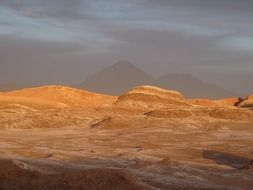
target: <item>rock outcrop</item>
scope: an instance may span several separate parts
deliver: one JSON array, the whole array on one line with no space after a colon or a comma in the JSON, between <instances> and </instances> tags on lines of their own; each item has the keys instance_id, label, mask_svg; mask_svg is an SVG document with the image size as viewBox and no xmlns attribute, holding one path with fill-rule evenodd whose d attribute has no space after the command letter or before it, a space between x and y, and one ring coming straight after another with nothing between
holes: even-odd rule
<instances>
[{"instance_id":1,"label":"rock outcrop","mask_svg":"<svg viewBox=\"0 0 253 190\"><path fill-rule=\"evenodd\" d=\"M253 109L253 95L249 95L248 97L241 101L238 105L238 107L245 108Z\"/></svg>"},{"instance_id":2,"label":"rock outcrop","mask_svg":"<svg viewBox=\"0 0 253 190\"><path fill-rule=\"evenodd\" d=\"M172 107L181 106L191 106L186 101L183 95L180 93L176 91L167 90L152 86L140 86L132 89L118 98L118 99L115 103L115 105L128 107L133 108L142 108L151 109L167 107L174 106Z\"/></svg>"}]
</instances>

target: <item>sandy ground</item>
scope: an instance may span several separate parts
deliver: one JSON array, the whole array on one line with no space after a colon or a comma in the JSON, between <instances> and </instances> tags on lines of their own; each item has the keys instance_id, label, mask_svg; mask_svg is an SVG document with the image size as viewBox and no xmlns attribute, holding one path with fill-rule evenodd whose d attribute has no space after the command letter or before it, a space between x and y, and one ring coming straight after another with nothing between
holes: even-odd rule
<instances>
[{"instance_id":1,"label":"sandy ground","mask_svg":"<svg viewBox=\"0 0 253 190\"><path fill-rule=\"evenodd\" d=\"M222 189L247 190L253 190L253 170L247 167L253 158L253 110L240 108L233 105L238 102L236 98L224 100L197 100L191 101L187 100L179 93L148 86L135 88L119 98L101 95L67 87L51 86L4 93L0 97L0 158L13 160L20 166L26 169L33 169L42 173L57 174L74 170L103 169L119 169L124 170L135 176L150 187L165 190L169 189L174 190L184 189L201 190Z\"/></svg>"},{"instance_id":2,"label":"sandy ground","mask_svg":"<svg viewBox=\"0 0 253 190\"><path fill-rule=\"evenodd\" d=\"M10 158L27 164L43 172L58 172L68 168L80 169L113 167L126 169L132 172L149 184L162 189L166 189L171 186L199 188L215 188L217 189L225 187L231 189L252 189L253 185L253 174L251 170L242 169L253 157L253 127L251 123L245 123L213 122L201 127L200 124L174 122L168 121L155 121L160 123L160 127L156 126L115 129L95 129L75 127L68 127L57 129L4 129L0 130L0 154L2 158Z\"/></svg>"}]
</instances>

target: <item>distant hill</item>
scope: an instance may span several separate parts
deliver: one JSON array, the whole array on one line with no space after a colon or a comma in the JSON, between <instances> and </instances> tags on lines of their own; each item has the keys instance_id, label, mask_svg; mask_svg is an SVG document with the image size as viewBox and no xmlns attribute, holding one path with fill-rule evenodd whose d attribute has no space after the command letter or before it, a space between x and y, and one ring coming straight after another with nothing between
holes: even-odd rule
<instances>
[{"instance_id":1,"label":"distant hill","mask_svg":"<svg viewBox=\"0 0 253 190\"><path fill-rule=\"evenodd\" d=\"M129 62L127 61L119 61L113 65L108 67L97 73L92 76L79 85L77 87L81 88L95 92L96 92L113 95L118 95L122 94L129 89L135 86L152 84L154 83L154 79L150 76Z\"/></svg>"},{"instance_id":2,"label":"distant hill","mask_svg":"<svg viewBox=\"0 0 253 190\"><path fill-rule=\"evenodd\" d=\"M95 107L99 105L109 104L115 101L117 97L110 96L104 95L82 90L69 87L65 86L54 85L50 86L43 86L31 88L27 88L8 92L0 93L0 105L18 104L35 108L67 107L71 106L72 107Z\"/></svg>"},{"instance_id":3,"label":"distant hill","mask_svg":"<svg viewBox=\"0 0 253 190\"><path fill-rule=\"evenodd\" d=\"M188 98L210 98L217 99L235 96L235 94L222 88L212 84L205 83L199 79L191 75L187 74L168 74L161 77L157 79L152 78L152 77L134 65L127 61L120 61L108 67L93 75L77 86L78 87L83 89L105 94L116 95L120 95L135 86L146 85L155 85L155 86L167 89L179 91L183 94Z\"/></svg>"},{"instance_id":4,"label":"distant hill","mask_svg":"<svg viewBox=\"0 0 253 190\"><path fill-rule=\"evenodd\" d=\"M163 88L175 90L179 91L183 94L188 98L211 98L216 99L234 96L235 94L222 88L212 84L206 83L195 77L191 75L187 74L167 74L157 79L156 84L158 86Z\"/></svg>"}]
</instances>

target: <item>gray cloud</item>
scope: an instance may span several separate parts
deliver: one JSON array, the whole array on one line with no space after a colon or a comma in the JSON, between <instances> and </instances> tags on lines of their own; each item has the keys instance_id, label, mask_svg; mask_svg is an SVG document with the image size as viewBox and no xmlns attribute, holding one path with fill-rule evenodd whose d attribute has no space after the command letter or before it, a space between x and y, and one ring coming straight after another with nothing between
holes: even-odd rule
<instances>
[{"instance_id":1,"label":"gray cloud","mask_svg":"<svg viewBox=\"0 0 253 190\"><path fill-rule=\"evenodd\" d=\"M166 25L171 29L186 30L198 32L218 31L222 34L239 35L237 34L252 35L253 25L253 1L247 0L237 1L239 0L215 0L211 1L195 0L160 0L156 1L146 0L133 1L113 0L106 1L98 0L94 1L86 0L75 0L71 1L65 0L39 0L35 1L27 0L1 0L0 5L6 6L14 10L19 14L38 19L46 19L50 24L60 25L69 29L72 27L87 30L94 32L103 32L104 28L108 30L115 30L127 25L130 25L131 28L145 24L149 27L152 27L152 24L156 23Z\"/></svg>"},{"instance_id":2,"label":"gray cloud","mask_svg":"<svg viewBox=\"0 0 253 190\"><path fill-rule=\"evenodd\" d=\"M210 0L205 1L201 0L179 0L181 1L175 0L159 0L157 1L147 0L143 2L149 4L149 6L156 6L160 7L169 6L175 6L191 8L196 9L218 11L222 10L223 11L227 11L231 12L236 11L250 11L251 13L253 6L253 2L250 0L240 0L242 1L234 0L216 0L208 1Z\"/></svg>"},{"instance_id":3,"label":"gray cloud","mask_svg":"<svg viewBox=\"0 0 253 190\"><path fill-rule=\"evenodd\" d=\"M253 72L251 67L253 58L251 51L253 47L253 0L214 0L210 1L196 0L131 0L127 1L119 0L97 0L93 1L89 0L0 0L0 8L5 9L15 16L11 19L0 16L0 25L5 33L0 36L0 54L1 58L0 71L2 81L14 79L29 81L28 70L32 71L37 82L56 82L67 83L78 82L93 72L112 63L118 59L128 59L154 75L160 75L167 72L192 72L196 74L203 72L213 72L220 71L225 73L238 72L242 74L246 71ZM53 72L51 68L60 68L58 73ZM50 75L45 80L44 74ZM70 72L69 78L64 77ZM56 35L57 41L52 40ZM14 67L16 71L12 72Z\"/></svg>"},{"instance_id":4,"label":"gray cloud","mask_svg":"<svg viewBox=\"0 0 253 190\"><path fill-rule=\"evenodd\" d=\"M53 1L45 0L46 1L40 0L35 1L27 0L19 0L21 1L13 0L2 0L0 3L2 5L12 9L16 11L21 14L37 18L53 18L55 17L60 19L69 18L75 19L79 18L83 18L81 17L80 10L85 2L81 0L75 0L71 1L65 0L51 0Z\"/></svg>"}]
</instances>

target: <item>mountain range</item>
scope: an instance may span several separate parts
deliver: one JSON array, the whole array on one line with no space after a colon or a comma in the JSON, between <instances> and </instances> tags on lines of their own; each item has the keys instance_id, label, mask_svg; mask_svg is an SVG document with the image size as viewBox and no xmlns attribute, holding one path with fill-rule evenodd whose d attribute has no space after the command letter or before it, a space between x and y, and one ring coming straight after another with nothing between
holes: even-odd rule
<instances>
[{"instance_id":1,"label":"mountain range","mask_svg":"<svg viewBox=\"0 0 253 190\"><path fill-rule=\"evenodd\" d=\"M208 83L202 81L196 77L189 74L167 74L156 79L151 76L143 71L139 68L127 61L120 61L96 73L88 78L83 82L76 87L96 92L108 94L113 95L118 95L122 94L134 86L143 85L154 85L162 88L180 91L182 93L188 98L211 98L216 99L228 97L237 95L235 93L231 92L216 85Z\"/></svg>"}]
</instances>

